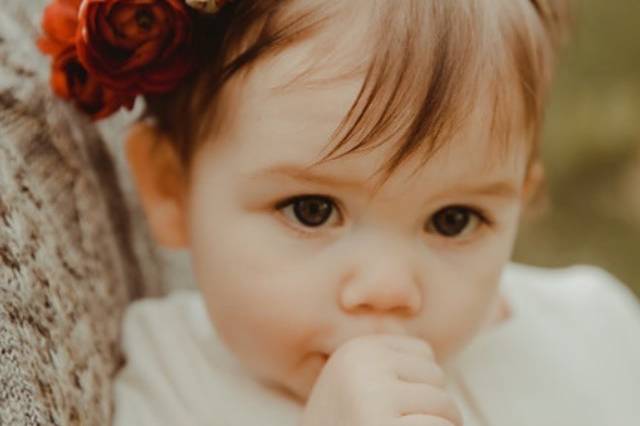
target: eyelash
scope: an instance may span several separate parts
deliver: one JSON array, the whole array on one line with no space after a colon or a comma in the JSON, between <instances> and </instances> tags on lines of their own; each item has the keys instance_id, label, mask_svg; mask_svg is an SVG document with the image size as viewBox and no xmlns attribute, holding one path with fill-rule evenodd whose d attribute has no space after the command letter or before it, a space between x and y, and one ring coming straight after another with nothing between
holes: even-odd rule
<instances>
[{"instance_id":1,"label":"eyelash","mask_svg":"<svg viewBox=\"0 0 640 426\"><path fill-rule=\"evenodd\" d=\"M339 221L343 223L344 217L339 202L332 197L319 194L307 194L287 198L279 202L275 205L275 209L280 213L287 207L292 206L297 201L312 198L324 199L330 202L332 207L339 216ZM430 224L436 214L446 209L452 209L457 208L467 210L470 214L475 216L479 221L481 227L492 227L495 223L483 209L477 207L461 204L451 204L443 207L435 211L429 218L427 224ZM289 220L284 219L288 227L292 229L298 235L304 237L311 237L319 231L308 231L305 229L315 229L312 227L299 223L296 225L291 225ZM456 236L448 239L452 240L456 240ZM322 228L321 224L318 228ZM439 236L447 238L443 235Z\"/></svg>"},{"instance_id":2,"label":"eyelash","mask_svg":"<svg viewBox=\"0 0 640 426\"><path fill-rule=\"evenodd\" d=\"M483 224L491 226L494 222L485 211L484 209L477 207L469 205L461 204L451 204L444 207L436 211L436 213L443 209L450 208L462 208L467 210L478 217L478 218Z\"/></svg>"},{"instance_id":3,"label":"eyelash","mask_svg":"<svg viewBox=\"0 0 640 426\"><path fill-rule=\"evenodd\" d=\"M490 228L495 225L495 221L489 217L489 216L484 210L480 208L462 204L450 204L452 205L447 205L437 210L430 216L428 221L425 226L425 228L431 224L437 214L446 210L459 209L467 211L470 215L475 216L479 222L478 225L478 229L489 227ZM459 236L447 237L445 235L437 233L437 235L451 241L457 241L461 242L465 241L465 238L461 236L464 232L464 230Z\"/></svg>"},{"instance_id":4,"label":"eyelash","mask_svg":"<svg viewBox=\"0 0 640 426\"><path fill-rule=\"evenodd\" d=\"M275 205L275 209L282 215L284 216L283 210L287 207L294 205L295 202L306 199L313 198L325 199L331 203L332 208L338 216L338 220L341 224L344 220L344 216L340 204L337 200L330 196L319 194L306 194L287 198L279 202ZM298 236L305 237L311 237L318 233L318 231L308 231L305 229L314 229L313 227L307 226L301 223L295 225L291 225L290 221L285 218L282 220L285 221L287 226L295 232ZM318 228L322 228L321 224Z\"/></svg>"}]
</instances>

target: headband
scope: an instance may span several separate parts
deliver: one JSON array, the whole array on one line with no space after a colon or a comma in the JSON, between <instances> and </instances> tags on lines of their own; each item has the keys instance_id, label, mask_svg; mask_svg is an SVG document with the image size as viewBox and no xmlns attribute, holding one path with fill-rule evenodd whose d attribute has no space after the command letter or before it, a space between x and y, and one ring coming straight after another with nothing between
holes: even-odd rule
<instances>
[{"instance_id":1,"label":"headband","mask_svg":"<svg viewBox=\"0 0 640 426\"><path fill-rule=\"evenodd\" d=\"M52 57L50 84L55 94L70 101L95 120L107 117L123 107L131 109L137 95L166 93L174 89L195 69L196 57L193 42L193 19L199 13L216 14L229 0L54 0L45 8L42 23L43 34L38 41L38 47L43 53Z\"/></svg>"}]
</instances>

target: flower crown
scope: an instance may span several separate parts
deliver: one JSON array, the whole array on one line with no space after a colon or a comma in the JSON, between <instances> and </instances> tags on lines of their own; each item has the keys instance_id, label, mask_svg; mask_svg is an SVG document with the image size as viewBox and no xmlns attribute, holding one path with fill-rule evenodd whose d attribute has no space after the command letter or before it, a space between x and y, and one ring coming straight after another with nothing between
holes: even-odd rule
<instances>
[{"instance_id":1,"label":"flower crown","mask_svg":"<svg viewBox=\"0 0 640 426\"><path fill-rule=\"evenodd\" d=\"M157 94L170 91L195 69L196 55L193 44L193 19L196 12L215 13L229 0L54 0L45 8L42 24L43 34L38 41L38 47L45 54L53 56L50 83L54 92L62 98L73 101L77 107L91 116L95 120L109 116L123 106L131 110L136 96L143 94Z\"/></svg>"}]
</instances>

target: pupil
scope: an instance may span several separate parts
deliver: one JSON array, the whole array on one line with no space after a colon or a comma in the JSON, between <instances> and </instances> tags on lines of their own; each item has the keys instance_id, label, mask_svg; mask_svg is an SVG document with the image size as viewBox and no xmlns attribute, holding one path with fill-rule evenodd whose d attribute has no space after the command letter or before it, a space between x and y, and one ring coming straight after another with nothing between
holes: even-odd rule
<instances>
[{"instance_id":1,"label":"pupil","mask_svg":"<svg viewBox=\"0 0 640 426\"><path fill-rule=\"evenodd\" d=\"M294 205L294 211L298 220L307 226L311 226L313 227L322 225L329 218L332 211L331 203L325 199L319 198L307 198L297 201Z\"/></svg>"},{"instance_id":2,"label":"pupil","mask_svg":"<svg viewBox=\"0 0 640 426\"><path fill-rule=\"evenodd\" d=\"M135 16L136 22L141 29L145 31L148 31L152 29L154 22L154 17L147 8L141 8L137 10Z\"/></svg>"},{"instance_id":3,"label":"pupil","mask_svg":"<svg viewBox=\"0 0 640 426\"><path fill-rule=\"evenodd\" d=\"M437 231L443 235L448 236L455 236L461 233L465 229L469 222L470 218L469 213L466 209L460 208L448 208L438 213L437 213L434 219L434 225Z\"/></svg>"}]
</instances>

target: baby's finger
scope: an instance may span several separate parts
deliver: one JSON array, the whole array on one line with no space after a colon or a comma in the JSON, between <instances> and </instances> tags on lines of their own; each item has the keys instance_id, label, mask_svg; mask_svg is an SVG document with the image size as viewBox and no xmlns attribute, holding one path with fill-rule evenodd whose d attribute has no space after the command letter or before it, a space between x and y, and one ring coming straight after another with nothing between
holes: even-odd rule
<instances>
[{"instance_id":1,"label":"baby's finger","mask_svg":"<svg viewBox=\"0 0 640 426\"><path fill-rule=\"evenodd\" d=\"M416 357L403 355L402 358L398 358L396 363L393 367L397 379L403 382L412 383L419 383L431 385L443 389L445 388L447 381L446 375L441 367L433 361L422 359L416 359Z\"/></svg>"},{"instance_id":2,"label":"baby's finger","mask_svg":"<svg viewBox=\"0 0 640 426\"><path fill-rule=\"evenodd\" d=\"M394 410L402 416L417 415L431 416L449 421L454 425L462 425L462 416L452 397L446 392L435 387L423 384L407 383L401 383L394 394Z\"/></svg>"},{"instance_id":3,"label":"baby's finger","mask_svg":"<svg viewBox=\"0 0 640 426\"><path fill-rule=\"evenodd\" d=\"M402 335L379 335L379 337L387 347L398 352L420 355L432 360L435 358L433 350L429 344L424 340L414 337Z\"/></svg>"}]
</instances>

